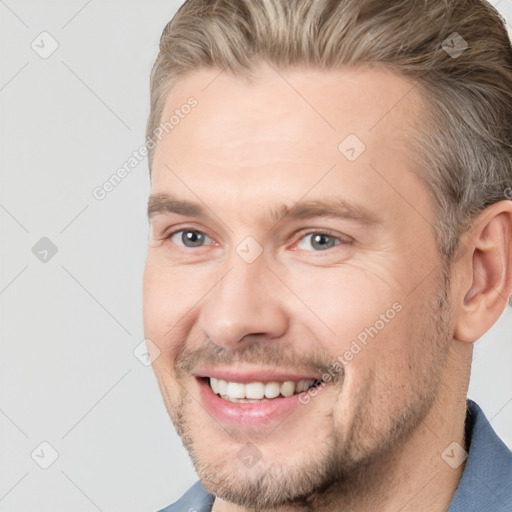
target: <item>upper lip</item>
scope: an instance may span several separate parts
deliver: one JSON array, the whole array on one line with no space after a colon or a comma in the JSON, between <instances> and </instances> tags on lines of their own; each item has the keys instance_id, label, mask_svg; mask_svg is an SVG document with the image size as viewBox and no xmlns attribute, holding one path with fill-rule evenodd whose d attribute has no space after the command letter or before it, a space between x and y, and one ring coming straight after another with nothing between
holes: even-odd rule
<instances>
[{"instance_id":1,"label":"upper lip","mask_svg":"<svg viewBox=\"0 0 512 512\"><path fill-rule=\"evenodd\" d=\"M300 373L277 369L255 369L251 370L247 369L243 370L241 369L237 370L226 368L203 367L191 373L196 377L212 377L231 382L247 383L252 382L273 382L298 381L308 379L320 380L320 376L303 373Z\"/></svg>"}]
</instances>

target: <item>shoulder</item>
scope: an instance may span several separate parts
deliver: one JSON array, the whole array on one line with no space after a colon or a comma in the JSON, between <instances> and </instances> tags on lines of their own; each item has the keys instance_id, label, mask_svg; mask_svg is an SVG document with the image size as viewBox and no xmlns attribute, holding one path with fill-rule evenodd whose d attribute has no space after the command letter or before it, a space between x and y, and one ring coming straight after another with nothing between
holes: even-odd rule
<instances>
[{"instance_id":1,"label":"shoulder","mask_svg":"<svg viewBox=\"0 0 512 512\"><path fill-rule=\"evenodd\" d=\"M215 496L206 491L199 480L193 486L189 488L183 496L179 500L165 508L160 510L159 512L211 512L212 507Z\"/></svg>"},{"instance_id":2,"label":"shoulder","mask_svg":"<svg viewBox=\"0 0 512 512\"><path fill-rule=\"evenodd\" d=\"M468 399L466 422L466 440L468 447L468 455L463 473L448 512L487 512L503 512L512 510L512 453L495 432L490 423L478 405Z\"/></svg>"}]
</instances>

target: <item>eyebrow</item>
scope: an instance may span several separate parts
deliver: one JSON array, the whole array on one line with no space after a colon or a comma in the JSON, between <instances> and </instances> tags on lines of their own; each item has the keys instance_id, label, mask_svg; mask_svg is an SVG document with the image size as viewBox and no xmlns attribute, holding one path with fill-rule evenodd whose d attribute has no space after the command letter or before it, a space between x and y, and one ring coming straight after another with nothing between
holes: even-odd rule
<instances>
[{"instance_id":1,"label":"eyebrow","mask_svg":"<svg viewBox=\"0 0 512 512\"><path fill-rule=\"evenodd\" d=\"M275 209L269 209L267 217L270 223L276 224L284 220L296 220L317 217L325 217L342 218L356 221L361 224L367 226L379 224L381 220L374 212L363 206L341 198L334 199L299 201L291 206L283 205ZM159 214L171 213L204 219L208 217L207 209L200 204L186 200L179 199L167 193L158 193L149 195L147 213L149 220Z\"/></svg>"}]
</instances>

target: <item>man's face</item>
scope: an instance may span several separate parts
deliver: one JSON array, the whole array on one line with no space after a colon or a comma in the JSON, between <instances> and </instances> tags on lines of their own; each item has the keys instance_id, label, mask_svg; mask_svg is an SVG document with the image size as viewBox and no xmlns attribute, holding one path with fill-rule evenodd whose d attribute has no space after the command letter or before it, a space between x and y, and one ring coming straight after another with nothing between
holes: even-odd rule
<instances>
[{"instance_id":1,"label":"man's face","mask_svg":"<svg viewBox=\"0 0 512 512\"><path fill-rule=\"evenodd\" d=\"M346 480L396 453L423 420L437 397L451 336L446 310L447 297L433 233L434 216L426 187L412 171L416 157L406 148L406 135L420 114L417 94L408 81L384 70L334 71L277 71L264 67L255 83L215 70L198 70L177 83L168 97L162 123L193 96L198 104L160 142L153 161L151 193L159 198L151 203L151 225L144 281L144 334L160 351L153 365L169 413L206 488L222 498L248 506L258 498L262 506L295 502L341 478ZM301 394L241 402L217 396L209 387L209 376L236 384L219 384L222 393L267 393L300 391L297 380L323 379L326 383Z\"/></svg>"}]
</instances>

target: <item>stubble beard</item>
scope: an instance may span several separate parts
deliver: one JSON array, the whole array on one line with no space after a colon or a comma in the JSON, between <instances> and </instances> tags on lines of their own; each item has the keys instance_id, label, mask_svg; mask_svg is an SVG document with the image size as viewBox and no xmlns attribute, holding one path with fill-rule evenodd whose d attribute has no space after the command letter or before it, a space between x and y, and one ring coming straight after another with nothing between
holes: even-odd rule
<instances>
[{"instance_id":1,"label":"stubble beard","mask_svg":"<svg viewBox=\"0 0 512 512\"><path fill-rule=\"evenodd\" d=\"M407 397L401 397L396 404L396 410L388 416L385 428L372 428L371 418L384 413L380 404L380 412L368 412L371 407L379 409L378 404L372 404L371 396L359 401L360 406L355 413L353 423L345 438L341 437L332 412L324 419L330 422L330 434L323 443L304 455L300 463L293 466L261 461L258 465L242 474L236 474L229 462L224 460L221 454L207 457L196 448L196 436L203 435L195 429L190 407L195 401L188 396L185 389L181 387L177 406L171 408L169 395L165 392L167 408L179 436L188 451L198 475L204 487L216 496L251 511L271 511L286 507L297 510L321 510L328 507L334 496L338 506L354 502L366 494L373 495L379 486L393 452L406 441L428 414L437 396L451 341L449 326L451 312L448 294L449 278L445 268L442 282L430 305L430 315L425 315L426 320L419 333L419 343L429 345L428 357L421 356L420 371L417 384L411 383L411 394ZM300 442L307 445L307 439Z\"/></svg>"}]
</instances>

